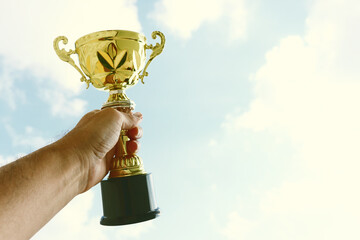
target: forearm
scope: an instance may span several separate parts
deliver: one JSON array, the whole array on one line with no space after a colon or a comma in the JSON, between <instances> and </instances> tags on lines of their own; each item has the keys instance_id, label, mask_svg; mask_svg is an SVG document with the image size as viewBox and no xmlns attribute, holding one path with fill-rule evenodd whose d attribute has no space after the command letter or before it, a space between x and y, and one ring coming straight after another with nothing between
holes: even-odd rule
<instances>
[{"instance_id":1,"label":"forearm","mask_svg":"<svg viewBox=\"0 0 360 240\"><path fill-rule=\"evenodd\" d=\"M74 197L78 194L89 189L103 179L110 167L110 163L116 153L117 144L121 144L118 140L122 129L128 130L137 126L142 118L141 114L122 113L112 108L101 110L95 110L85 115L71 132L58 141L10 164L0 168L0 239L29 239ZM132 139L138 138L133 135Z\"/></svg>"},{"instance_id":2,"label":"forearm","mask_svg":"<svg viewBox=\"0 0 360 240\"><path fill-rule=\"evenodd\" d=\"M74 197L83 190L85 184L81 179L84 175L83 171L79 162L70 154L68 149L62 148L61 143L55 143L36 151L12 163L0 168L0 239L28 239L33 235L44 225Z\"/></svg>"}]
</instances>

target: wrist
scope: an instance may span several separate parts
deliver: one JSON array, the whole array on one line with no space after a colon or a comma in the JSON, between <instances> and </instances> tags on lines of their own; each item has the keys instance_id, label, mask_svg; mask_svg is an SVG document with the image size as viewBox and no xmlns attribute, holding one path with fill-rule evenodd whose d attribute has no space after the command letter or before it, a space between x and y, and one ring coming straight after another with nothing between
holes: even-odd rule
<instances>
[{"instance_id":1,"label":"wrist","mask_svg":"<svg viewBox=\"0 0 360 240\"><path fill-rule=\"evenodd\" d=\"M63 138L47 146L52 154L56 155L59 163L59 169L63 182L64 186L67 186L77 195L83 192L86 187L87 183L88 173L87 169L86 162L81 159L76 146L72 145L68 140Z\"/></svg>"}]
</instances>

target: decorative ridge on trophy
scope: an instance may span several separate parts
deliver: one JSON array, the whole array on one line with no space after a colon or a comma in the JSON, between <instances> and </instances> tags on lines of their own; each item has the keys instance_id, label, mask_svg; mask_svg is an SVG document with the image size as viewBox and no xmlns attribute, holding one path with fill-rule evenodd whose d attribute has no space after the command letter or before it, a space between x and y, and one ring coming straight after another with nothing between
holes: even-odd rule
<instances>
[{"instance_id":1,"label":"decorative ridge on trophy","mask_svg":"<svg viewBox=\"0 0 360 240\"><path fill-rule=\"evenodd\" d=\"M160 32L155 30L152 34L153 40L160 36L160 43L147 45L145 36L136 32L121 30L109 30L92 33L84 36L78 39L75 43L75 50L71 50L67 51L59 48L59 42L68 43L68 39L63 36L57 37L54 41L54 48L60 59L72 65L81 75L81 81L86 83L88 88L90 83L96 88L109 90L109 97L106 103L103 104L102 108L112 107L124 112L129 112L135 109L135 103L126 96L125 89L135 85L140 79L144 84L144 77L148 75L147 69L151 61L162 52L165 44L165 36ZM140 222L150 220L155 218L159 215L160 211L156 204L151 174L145 172L141 158L135 154L128 154L126 150L126 143L129 139L126 130L122 130L120 138L122 148L120 156L113 159L111 164L109 178L106 180L101 181L101 186L104 215L99 222L103 225L122 225ZM75 63L71 56L73 54L77 54L79 59L80 69ZM146 50L151 48L152 52L146 63Z\"/></svg>"}]
</instances>

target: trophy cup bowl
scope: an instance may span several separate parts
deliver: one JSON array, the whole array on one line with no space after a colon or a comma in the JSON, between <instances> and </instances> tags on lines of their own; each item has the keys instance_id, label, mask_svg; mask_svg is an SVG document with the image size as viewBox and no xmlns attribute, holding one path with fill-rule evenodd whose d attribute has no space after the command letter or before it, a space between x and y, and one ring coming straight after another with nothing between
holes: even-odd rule
<instances>
[{"instance_id":1,"label":"trophy cup bowl","mask_svg":"<svg viewBox=\"0 0 360 240\"><path fill-rule=\"evenodd\" d=\"M145 36L136 32L121 30L109 30L92 33L84 36L78 39L75 43L75 50L71 50L67 51L59 48L59 42L68 43L68 39L63 36L57 37L54 41L54 49L60 59L72 65L81 75L81 81L85 82L88 88L90 83L96 88L105 90L109 90L109 99L103 104L102 108L112 107L124 112L131 112L135 107L134 102L127 97L125 93L126 88L136 85L140 79L144 84L143 78L149 74L145 71L152 60L163 51L165 40L165 36L160 32L155 30L152 34L152 38L160 37L161 42L154 45L147 45ZM122 148L120 150L121 154L112 160L109 177L108 179L101 181L101 186L103 206L103 216L100 222L103 225L122 225L146 221L154 218L158 216L160 212L155 200L151 174L145 172L141 158L135 154L128 154L126 148L126 143L129 139L126 130L121 130L120 140ZM80 65L80 69L75 63L71 56L77 53ZM146 49L153 50L147 62L146 61Z\"/></svg>"}]
</instances>

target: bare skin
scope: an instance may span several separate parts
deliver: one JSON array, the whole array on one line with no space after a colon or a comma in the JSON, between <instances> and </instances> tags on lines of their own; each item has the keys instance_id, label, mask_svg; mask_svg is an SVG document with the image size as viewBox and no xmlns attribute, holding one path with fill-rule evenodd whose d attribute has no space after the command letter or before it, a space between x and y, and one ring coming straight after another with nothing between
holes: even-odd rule
<instances>
[{"instance_id":1,"label":"bare skin","mask_svg":"<svg viewBox=\"0 0 360 240\"><path fill-rule=\"evenodd\" d=\"M137 151L139 145L136 140L142 136L142 130L138 125L143 117L140 113L130 114L122 113L114 109L105 109L90 112L83 117L72 131L59 140L9 164L0 168L0 239L29 239L69 202L77 195L86 191L101 181L108 172L111 159L117 154L121 129L127 129L130 140L127 145L127 151L133 153Z\"/></svg>"}]
</instances>

